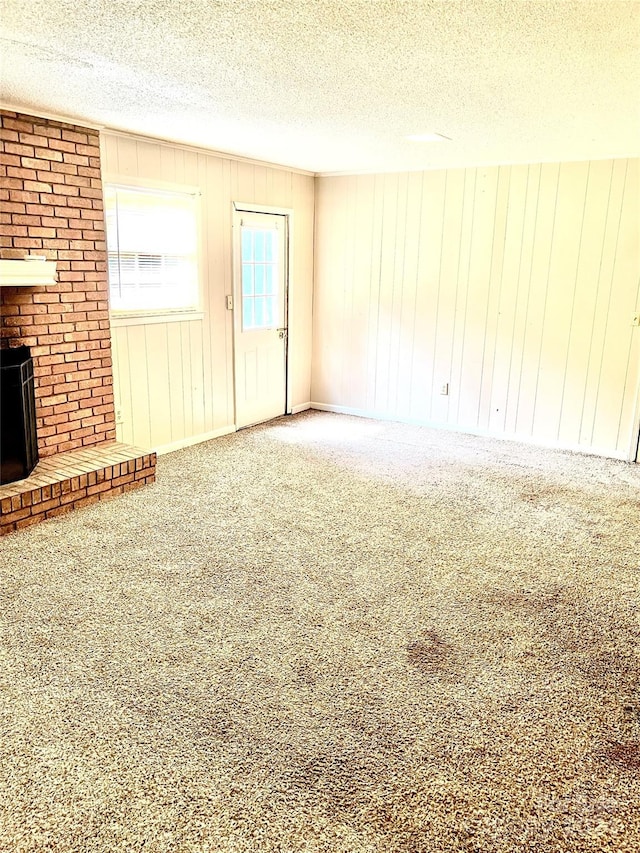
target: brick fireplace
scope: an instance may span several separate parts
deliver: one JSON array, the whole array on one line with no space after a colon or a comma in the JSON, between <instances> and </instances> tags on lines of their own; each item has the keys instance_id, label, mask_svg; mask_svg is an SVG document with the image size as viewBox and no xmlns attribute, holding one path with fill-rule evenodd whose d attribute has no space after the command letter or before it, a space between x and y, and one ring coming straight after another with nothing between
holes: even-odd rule
<instances>
[{"instance_id":1,"label":"brick fireplace","mask_svg":"<svg viewBox=\"0 0 640 853\"><path fill-rule=\"evenodd\" d=\"M0 110L0 259L20 260L34 254L56 262L58 283L45 287L0 287L0 344L4 347L29 346L34 363L37 439L40 462L30 478L0 488L0 534L153 480L155 475L155 455L116 443L108 296L107 263L100 164L99 136L97 130Z\"/></svg>"}]
</instances>

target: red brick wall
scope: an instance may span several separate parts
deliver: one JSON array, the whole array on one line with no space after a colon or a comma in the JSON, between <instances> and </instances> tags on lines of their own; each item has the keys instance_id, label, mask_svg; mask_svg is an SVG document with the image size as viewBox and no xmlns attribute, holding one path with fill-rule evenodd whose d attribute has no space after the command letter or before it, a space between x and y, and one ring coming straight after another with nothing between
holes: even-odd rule
<instances>
[{"instance_id":1,"label":"red brick wall","mask_svg":"<svg viewBox=\"0 0 640 853\"><path fill-rule=\"evenodd\" d=\"M3 346L29 345L34 361L39 455L46 456L115 439L115 424L108 300L107 265L100 165L99 135L95 130L0 110L0 259L22 258L30 252L57 261L58 284L48 288L0 288L0 339Z\"/></svg>"}]
</instances>

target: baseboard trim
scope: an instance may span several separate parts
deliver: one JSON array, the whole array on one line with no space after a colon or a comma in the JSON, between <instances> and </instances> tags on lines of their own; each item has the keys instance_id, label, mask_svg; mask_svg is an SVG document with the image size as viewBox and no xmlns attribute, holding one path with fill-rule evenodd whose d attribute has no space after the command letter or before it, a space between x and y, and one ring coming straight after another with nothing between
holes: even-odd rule
<instances>
[{"instance_id":1,"label":"baseboard trim","mask_svg":"<svg viewBox=\"0 0 640 853\"><path fill-rule=\"evenodd\" d=\"M169 453L197 444L201 443L226 435L236 432L236 425L229 425L209 432L187 437L170 443L153 448L158 455L163 455Z\"/></svg>"},{"instance_id":2,"label":"baseboard trim","mask_svg":"<svg viewBox=\"0 0 640 853\"><path fill-rule=\"evenodd\" d=\"M552 449L616 459L622 461L629 461L628 456L624 451L617 451L606 448L557 442L518 434L493 432L482 428L461 426L447 423L422 419L405 417L355 408L322 403L312 401L310 405L311 409L366 418L374 420L402 423L419 426L509 441Z\"/></svg>"},{"instance_id":3,"label":"baseboard trim","mask_svg":"<svg viewBox=\"0 0 640 853\"><path fill-rule=\"evenodd\" d=\"M291 414L297 414L303 411L309 410L314 405L310 402L306 402L306 403L293 406L291 410Z\"/></svg>"}]
</instances>

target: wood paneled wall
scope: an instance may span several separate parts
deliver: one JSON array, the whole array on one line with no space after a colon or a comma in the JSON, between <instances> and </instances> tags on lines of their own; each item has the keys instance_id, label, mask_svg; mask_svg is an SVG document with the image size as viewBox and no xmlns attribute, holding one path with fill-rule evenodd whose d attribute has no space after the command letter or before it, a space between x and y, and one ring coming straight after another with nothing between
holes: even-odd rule
<instances>
[{"instance_id":1,"label":"wood paneled wall","mask_svg":"<svg viewBox=\"0 0 640 853\"><path fill-rule=\"evenodd\" d=\"M316 182L316 259L312 401L321 407L447 426L627 458L636 431L640 374L640 328L632 326L632 315L640 310L638 202L638 160L616 160L364 176L319 178ZM440 394L446 383L450 394Z\"/></svg>"},{"instance_id":2,"label":"wood paneled wall","mask_svg":"<svg viewBox=\"0 0 640 853\"><path fill-rule=\"evenodd\" d=\"M202 196L202 265L203 317L176 322L142 322L138 319L113 321L114 383L119 439L139 446L165 449L231 431L234 424L233 357L232 314L226 309L225 296L232 293L232 201L293 209L293 267L291 274L289 333L293 407L305 406L310 400L311 322L313 271L314 178L308 175L217 156L178 146L105 132L102 138L104 181L142 180L200 188Z\"/></svg>"}]
</instances>

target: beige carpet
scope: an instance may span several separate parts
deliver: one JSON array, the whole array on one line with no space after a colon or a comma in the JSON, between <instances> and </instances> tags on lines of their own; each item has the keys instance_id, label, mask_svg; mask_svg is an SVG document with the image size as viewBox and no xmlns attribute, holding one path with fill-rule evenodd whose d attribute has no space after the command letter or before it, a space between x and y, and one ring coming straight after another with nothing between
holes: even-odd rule
<instances>
[{"instance_id":1,"label":"beige carpet","mask_svg":"<svg viewBox=\"0 0 640 853\"><path fill-rule=\"evenodd\" d=\"M0 851L154 851L228 851L232 853L388 853L634 851L640 850L640 468L622 463L462 435L310 412L160 458L156 485L7 537L0 544Z\"/></svg>"}]
</instances>

